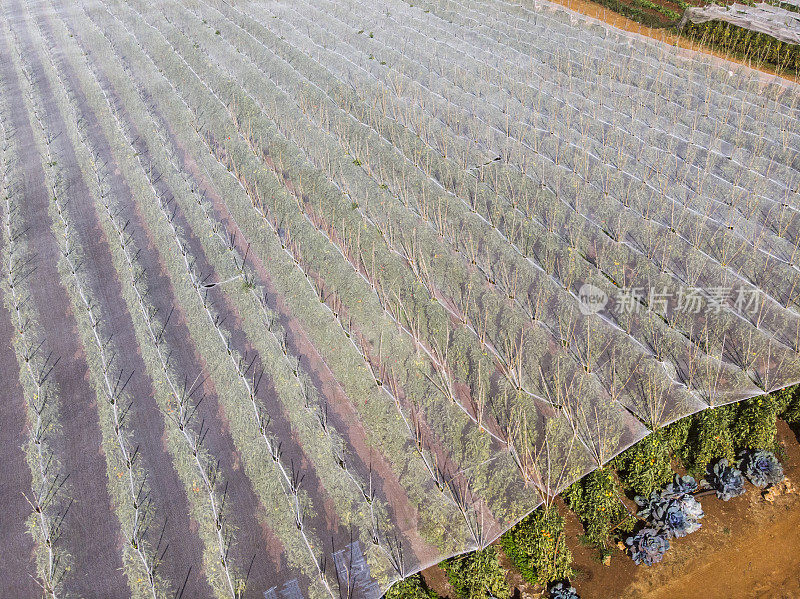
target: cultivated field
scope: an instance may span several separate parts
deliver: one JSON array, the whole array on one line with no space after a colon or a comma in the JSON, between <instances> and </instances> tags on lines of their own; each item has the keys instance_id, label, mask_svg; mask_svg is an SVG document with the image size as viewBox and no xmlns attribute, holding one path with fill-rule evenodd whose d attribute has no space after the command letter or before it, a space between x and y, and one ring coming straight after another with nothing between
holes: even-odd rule
<instances>
[{"instance_id":1,"label":"cultivated field","mask_svg":"<svg viewBox=\"0 0 800 599\"><path fill-rule=\"evenodd\" d=\"M0 20L0 136L2 284L0 363L6 385L0 415L3 471L0 597L160 597L377 598L393 582L451 555L486 546L545 500L663 425L694 412L775 390L800 381L800 91L796 85L735 65L621 32L544 1L257 0L8 0Z\"/></svg>"}]
</instances>

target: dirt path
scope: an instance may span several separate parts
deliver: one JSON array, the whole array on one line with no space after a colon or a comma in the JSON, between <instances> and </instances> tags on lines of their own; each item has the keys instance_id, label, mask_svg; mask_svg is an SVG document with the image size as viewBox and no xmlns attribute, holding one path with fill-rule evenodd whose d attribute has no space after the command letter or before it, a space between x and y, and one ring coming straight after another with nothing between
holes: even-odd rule
<instances>
[{"instance_id":1,"label":"dirt path","mask_svg":"<svg viewBox=\"0 0 800 599\"><path fill-rule=\"evenodd\" d=\"M797 492L780 494L771 502L765 501L760 490L748 485L748 494L725 503L709 495L701 499L705 513L701 530L686 538L676 539L661 563L649 568L635 566L628 556L615 551L610 568L602 566L587 549L572 541L576 567L580 570L572 582L584 599L674 599L693 596L702 588L702 599L795 599L800 596L800 496ZM791 481L800 481L800 445L795 435L785 423L779 422L779 439L785 454L783 461L787 475Z\"/></svg>"},{"instance_id":2,"label":"dirt path","mask_svg":"<svg viewBox=\"0 0 800 599\"><path fill-rule=\"evenodd\" d=\"M796 598L800 595L800 511L795 506L787 506L776 509L770 518L770 524L754 534L748 534L747 530L731 530L730 535L739 534L739 541L730 545L721 543L716 552L712 546L710 559L704 563L695 558L689 561L701 564L696 569L687 571L682 575L674 576L658 589L638 593L634 590L638 584L634 585L629 596L644 599L674 599L700 583L704 585L704 595L707 599L764 598Z\"/></svg>"}]
</instances>

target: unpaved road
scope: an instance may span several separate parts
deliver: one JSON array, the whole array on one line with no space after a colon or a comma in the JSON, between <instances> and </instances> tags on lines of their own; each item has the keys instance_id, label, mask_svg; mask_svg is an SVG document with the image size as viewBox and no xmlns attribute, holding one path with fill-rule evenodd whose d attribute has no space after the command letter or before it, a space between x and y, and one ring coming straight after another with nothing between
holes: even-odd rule
<instances>
[{"instance_id":1,"label":"unpaved road","mask_svg":"<svg viewBox=\"0 0 800 599\"><path fill-rule=\"evenodd\" d=\"M778 495L772 503L763 499L759 490L749 485L745 496L726 502L707 495L701 499L706 514L702 529L689 537L674 540L662 563L649 568L635 566L628 556L615 551L610 568L587 555L587 550L576 543L573 549L580 572L573 583L585 599L682 599L686 598L719 599L797 599L800 595L800 488L800 445L788 426L779 422L779 435L785 454L783 459L788 478L795 483L795 493Z\"/></svg>"}]
</instances>

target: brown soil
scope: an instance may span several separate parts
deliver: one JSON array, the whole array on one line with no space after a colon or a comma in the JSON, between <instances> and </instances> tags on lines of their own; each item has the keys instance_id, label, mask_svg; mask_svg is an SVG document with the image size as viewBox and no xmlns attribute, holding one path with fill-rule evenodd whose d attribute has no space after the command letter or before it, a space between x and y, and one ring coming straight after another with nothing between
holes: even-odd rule
<instances>
[{"instance_id":1,"label":"brown soil","mask_svg":"<svg viewBox=\"0 0 800 599\"><path fill-rule=\"evenodd\" d=\"M700 499L705 511L702 529L689 537L672 541L672 546L661 563L651 567L636 566L625 552L615 551L608 566L602 564L594 550L577 541L582 529L571 510L563 509L569 546L574 558L573 566L576 571L572 583L583 599L678 599L701 596L705 599L795 599L800 596L800 495L790 481L800 481L800 446L797 435L783 422L779 422L778 440L784 453L782 459L790 485L780 487L776 496L770 501L764 497L765 493L749 485L747 494L725 503L712 495ZM512 598L541 598L541 590L527 584L500 551L501 564L509 570L508 578L513 590ZM423 572L426 584L445 598L455 599L455 595L441 568L436 566Z\"/></svg>"},{"instance_id":2,"label":"brown soil","mask_svg":"<svg viewBox=\"0 0 800 599\"><path fill-rule=\"evenodd\" d=\"M440 597L445 598L456 597L455 591L450 583L446 574L442 568L437 565L427 569L421 572L427 586L431 589L437 592Z\"/></svg>"},{"instance_id":3,"label":"brown soil","mask_svg":"<svg viewBox=\"0 0 800 599\"><path fill-rule=\"evenodd\" d=\"M648 27L611 10L597 3L586 0L550 0L577 12L605 22L626 31L633 32L670 43L674 44L677 36L663 29L654 28Z\"/></svg>"},{"instance_id":4,"label":"brown soil","mask_svg":"<svg viewBox=\"0 0 800 599\"><path fill-rule=\"evenodd\" d=\"M674 540L662 563L649 568L635 566L629 557L616 551L610 567L606 567L578 548L573 548L579 572L573 583L584 599L671 599L696 595L696 589L702 588L703 599L786 599L800 597L800 496L796 493L783 493L770 502L763 498L761 490L748 485L748 494L725 503L709 495L700 500L706 513L701 530L687 538ZM778 438L785 453L783 461L789 481L800 480L800 448L797 437L785 423L780 422Z\"/></svg>"}]
</instances>

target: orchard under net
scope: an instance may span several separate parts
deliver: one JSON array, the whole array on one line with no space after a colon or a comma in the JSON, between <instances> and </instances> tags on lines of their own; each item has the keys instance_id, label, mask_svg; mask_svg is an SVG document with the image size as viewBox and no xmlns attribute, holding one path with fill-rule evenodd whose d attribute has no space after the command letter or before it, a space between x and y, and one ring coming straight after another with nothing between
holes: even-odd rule
<instances>
[{"instance_id":1,"label":"orchard under net","mask_svg":"<svg viewBox=\"0 0 800 599\"><path fill-rule=\"evenodd\" d=\"M787 80L613 28L547 2L487 0L337 1L107 0L8 0L0 20L0 122L2 126L2 369L8 380L2 450L14 480L2 498L6 535L36 559L9 560L5 581L19 592L59 597L156 597L377 598L395 581L452 555L484 547L543 502L661 426L697 411L775 390L800 381L800 89Z\"/></svg>"}]
</instances>

